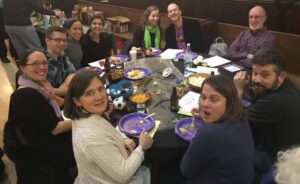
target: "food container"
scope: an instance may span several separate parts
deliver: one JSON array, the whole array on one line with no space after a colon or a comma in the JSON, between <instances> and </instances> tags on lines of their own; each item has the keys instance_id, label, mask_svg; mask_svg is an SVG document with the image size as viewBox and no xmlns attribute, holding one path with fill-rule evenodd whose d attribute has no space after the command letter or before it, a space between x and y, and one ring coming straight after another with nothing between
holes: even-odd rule
<instances>
[{"instance_id":1,"label":"food container","mask_svg":"<svg viewBox=\"0 0 300 184\"><path fill-rule=\"evenodd\" d=\"M188 78L188 84L190 89L196 92L200 92L202 84L205 79L210 76L209 74L205 73L193 73L195 74L191 74Z\"/></svg>"}]
</instances>

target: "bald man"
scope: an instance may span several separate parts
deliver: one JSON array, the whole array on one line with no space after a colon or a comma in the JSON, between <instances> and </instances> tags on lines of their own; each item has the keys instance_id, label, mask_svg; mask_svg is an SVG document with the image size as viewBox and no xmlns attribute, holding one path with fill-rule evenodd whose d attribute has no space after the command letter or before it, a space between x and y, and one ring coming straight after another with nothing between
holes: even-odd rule
<instances>
[{"instance_id":1,"label":"bald man","mask_svg":"<svg viewBox=\"0 0 300 184\"><path fill-rule=\"evenodd\" d=\"M239 64L249 69L252 69L252 59L256 52L263 50L269 50L273 49L274 45L274 39L273 35L269 32L265 26L265 23L267 19L266 12L264 8L260 6L254 6L249 12L249 29L240 33L238 36L230 46L226 57Z\"/></svg>"}]
</instances>

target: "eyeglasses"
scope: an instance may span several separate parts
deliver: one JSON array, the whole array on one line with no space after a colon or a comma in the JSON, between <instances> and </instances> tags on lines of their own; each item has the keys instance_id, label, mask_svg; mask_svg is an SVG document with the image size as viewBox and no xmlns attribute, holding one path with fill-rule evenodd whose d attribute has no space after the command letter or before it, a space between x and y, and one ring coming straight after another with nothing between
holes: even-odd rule
<instances>
[{"instance_id":1,"label":"eyeglasses","mask_svg":"<svg viewBox=\"0 0 300 184\"><path fill-rule=\"evenodd\" d=\"M35 61L35 62L28 64L25 65L33 66L35 68L40 68L42 64L43 67L48 67L48 62L41 62Z\"/></svg>"},{"instance_id":2,"label":"eyeglasses","mask_svg":"<svg viewBox=\"0 0 300 184\"><path fill-rule=\"evenodd\" d=\"M61 38L50 38L52 37L48 38L57 42L66 42L67 39Z\"/></svg>"}]
</instances>

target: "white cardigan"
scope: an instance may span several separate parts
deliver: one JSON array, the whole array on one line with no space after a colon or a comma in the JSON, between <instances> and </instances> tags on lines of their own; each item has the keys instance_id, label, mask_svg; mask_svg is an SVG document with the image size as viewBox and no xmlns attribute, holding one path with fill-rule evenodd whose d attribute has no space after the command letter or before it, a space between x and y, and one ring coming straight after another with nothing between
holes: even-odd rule
<instances>
[{"instance_id":1,"label":"white cardigan","mask_svg":"<svg viewBox=\"0 0 300 184\"><path fill-rule=\"evenodd\" d=\"M78 169L78 176L75 182L77 184L99 184L130 183L133 176L140 166L144 158L144 152L139 145L129 156L124 145L123 139L119 132L108 122L100 116L96 115L91 115L89 118L81 119L74 121L72 128L72 132L73 148Z\"/></svg>"}]
</instances>

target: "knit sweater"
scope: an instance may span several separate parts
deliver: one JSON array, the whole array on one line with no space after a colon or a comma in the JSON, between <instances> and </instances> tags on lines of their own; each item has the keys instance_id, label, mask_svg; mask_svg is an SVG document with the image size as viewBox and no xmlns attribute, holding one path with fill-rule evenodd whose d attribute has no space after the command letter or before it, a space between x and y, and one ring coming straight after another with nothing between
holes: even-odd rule
<instances>
[{"instance_id":1,"label":"knit sweater","mask_svg":"<svg viewBox=\"0 0 300 184\"><path fill-rule=\"evenodd\" d=\"M130 183L133 176L141 164L144 158L144 153L139 145L129 156L124 145L123 139L119 132L108 122L100 116L96 115L91 115L89 118L76 120L72 127L72 131L73 148L78 168L78 176L75 182L77 184L86 184L99 183L103 184L120 183Z\"/></svg>"}]
</instances>

